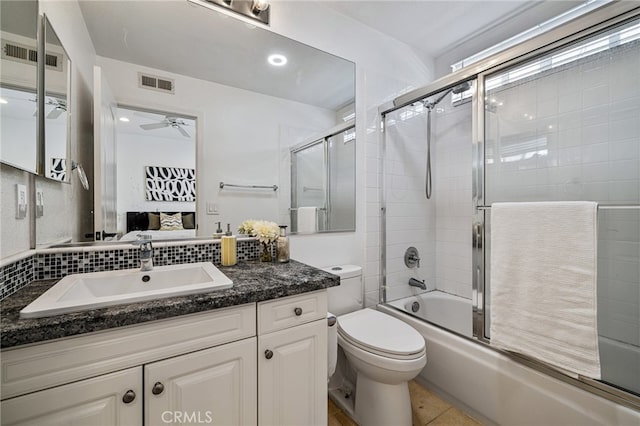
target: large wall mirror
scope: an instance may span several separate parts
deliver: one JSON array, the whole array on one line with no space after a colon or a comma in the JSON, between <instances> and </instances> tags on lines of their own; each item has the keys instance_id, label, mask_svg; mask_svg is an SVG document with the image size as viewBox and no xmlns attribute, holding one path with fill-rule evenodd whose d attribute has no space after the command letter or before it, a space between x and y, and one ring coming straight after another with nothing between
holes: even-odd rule
<instances>
[{"instance_id":1,"label":"large wall mirror","mask_svg":"<svg viewBox=\"0 0 640 426\"><path fill-rule=\"evenodd\" d=\"M355 65L351 62L192 2L177 0L156 2L152 10L145 1L80 1L80 8L95 49L102 79L100 88L94 87L94 95L112 98L119 107L125 106L135 112L136 132L130 132L125 138L151 140L155 132L166 131L175 139L174 150L184 150L186 138L180 130L194 136L196 145L195 174L196 199L194 205L197 237L211 237L220 222L235 229L245 219L263 219L291 225L291 147L330 131L340 124L354 119ZM120 174L126 173L130 187L146 185L148 167L162 166L167 185L174 185L186 168L174 153L163 160L156 155L161 151L151 146L134 150L134 144L117 141L113 145L117 151L102 155L106 158L138 157L134 169L123 171L123 162L114 167L96 164L94 188L104 191L98 201L115 200L115 207L94 209L96 215L116 214L118 218L102 220L96 216L94 234L121 237L131 230L126 226L128 214L190 213L180 200L156 202L144 198L144 190L124 195L119 189ZM140 227L144 229L144 217L140 216ZM100 174L101 167L113 172ZM106 223L115 224L115 229L106 227ZM318 232L333 231L324 227ZM112 117L119 123L122 116Z\"/></svg>"},{"instance_id":2,"label":"large wall mirror","mask_svg":"<svg viewBox=\"0 0 640 426\"><path fill-rule=\"evenodd\" d=\"M1 37L2 49L0 68L0 120L1 124L0 147L0 162L33 173L37 173L37 48L38 4L36 0L26 0L22 1L0 1Z\"/></svg>"},{"instance_id":3,"label":"large wall mirror","mask_svg":"<svg viewBox=\"0 0 640 426\"><path fill-rule=\"evenodd\" d=\"M49 20L45 14L44 19L44 44L45 48L44 73L44 100L43 105L44 127L44 177L63 182L69 182L70 178L69 149L69 139L70 79L70 60L68 55Z\"/></svg>"}]
</instances>

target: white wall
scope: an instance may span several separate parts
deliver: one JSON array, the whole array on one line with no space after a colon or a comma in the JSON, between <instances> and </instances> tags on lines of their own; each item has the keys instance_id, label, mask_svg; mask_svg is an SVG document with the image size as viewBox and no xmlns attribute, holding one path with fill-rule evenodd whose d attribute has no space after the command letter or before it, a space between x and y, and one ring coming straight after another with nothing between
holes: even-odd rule
<instances>
[{"instance_id":1,"label":"white wall","mask_svg":"<svg viewBox=\"0 0 640 426\"><path fill-rule=\"evenodd\" d=\"M126 233L126 212L157 211L161 212L178 211L195 211L195 202L182 202L150 201L146 200L145 181L145 166L160 166L195 169L196 153L195 138L170 138L128 133L117 131L117 163L118 167L117 186L118 232Z\"/></svg>"}]
</instances>

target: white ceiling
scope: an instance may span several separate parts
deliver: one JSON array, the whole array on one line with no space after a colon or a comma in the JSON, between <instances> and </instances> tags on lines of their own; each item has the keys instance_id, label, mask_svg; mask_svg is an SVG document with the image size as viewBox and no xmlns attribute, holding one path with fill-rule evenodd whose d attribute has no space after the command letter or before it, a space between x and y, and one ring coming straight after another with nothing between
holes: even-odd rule
<instances>
[{"instance_id":1,"label":"white ceiling","mask_svg":"<svg viewBox=\"0 0 640 426\"><path fill-rule=\"evenodd\" d=\"M497 29L506 22L515 18L533 14L535 8L536 16L533 21L524 19L519 31L523 31L561 12L577 5L580 1L501 0L497 1L477 0L416 0L410 1L396 0L348 1L320 0L326 5L408 45L430 58L435 58L460 44L488 31ZM539 9L548 9L546 14Z\"/></svg>"}]
</instances>

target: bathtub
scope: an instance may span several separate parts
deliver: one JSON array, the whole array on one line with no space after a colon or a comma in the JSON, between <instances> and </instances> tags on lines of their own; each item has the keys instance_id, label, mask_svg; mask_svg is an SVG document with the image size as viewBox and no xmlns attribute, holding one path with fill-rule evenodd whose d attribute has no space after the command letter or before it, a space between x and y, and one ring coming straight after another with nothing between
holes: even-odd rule
<instances>
[{"instance_id":1,"label":"bathtub","mask_svg":"<svg viewBox=\"0 0 640 426\"><path fill-rule=\"evenodd\" d=\"M467 337L472 337L472 307L471 300L439 291L436 290L418 295L405 298L390 302L388 304L409 314L433 323Z\"/></svg>"},{"instance_id":2,"label":"bathtub","mask_svg":"<svg viewBox=\"0 0 640 426\"><path fill-rule=\"evenodd\" d=\"M430 292L423 296L407 298L386 304L378 305L378 309L407 323L419 331L426 340L427 350L427 364L416 380L423 382L426 386L487 424L520 425L636 425L640 424L640 412L619 404L533 369L490 347L466 337L471 334L462 322L455 321L447 325L438 320L442 327L450 328L460 334L452 333L421 319L407 313L406 308L414 302L421 304L419 310L424 309L428 321L430 305L433 309L441 309L446 313L455 311L463 305L464 299L437 292ZM470 316L471 309L467 306L466 310ZM470 327L470 318L466 324Z\"/></svg>"}]
</instances>

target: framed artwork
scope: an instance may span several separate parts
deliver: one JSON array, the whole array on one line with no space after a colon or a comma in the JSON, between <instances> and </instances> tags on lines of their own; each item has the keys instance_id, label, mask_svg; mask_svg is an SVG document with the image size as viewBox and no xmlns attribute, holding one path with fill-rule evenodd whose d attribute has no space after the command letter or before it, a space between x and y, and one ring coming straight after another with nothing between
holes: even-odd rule
<instances>
[{"instance_id":1,"label":"framed artwork","mask_svg":"<svg viewBox=\"0 0 640 426\"><path fill-rule=\"evenodd\" d=\"M191 202L195 202L195 169L166 167L160 166L145 166L145 188L146 200L153 201L168 201Z\"/></svg>"}]
</instances>

